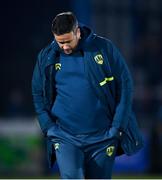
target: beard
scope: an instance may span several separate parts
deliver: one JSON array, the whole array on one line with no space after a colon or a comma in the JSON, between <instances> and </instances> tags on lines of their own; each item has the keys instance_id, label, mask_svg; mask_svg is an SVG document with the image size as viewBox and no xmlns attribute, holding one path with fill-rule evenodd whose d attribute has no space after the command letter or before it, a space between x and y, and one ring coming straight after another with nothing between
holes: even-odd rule
<instances>
[{"instance_id":1,"label":"beard","mask_svg":"<svg viewBox=\"0 0 162 180\"><path fill-rule=\"evenodd\" d=\"M68 49L64 50L63 48L63 52L66 54L70 54L74 51L72 49Z\"/></svg>"}]
</instances>

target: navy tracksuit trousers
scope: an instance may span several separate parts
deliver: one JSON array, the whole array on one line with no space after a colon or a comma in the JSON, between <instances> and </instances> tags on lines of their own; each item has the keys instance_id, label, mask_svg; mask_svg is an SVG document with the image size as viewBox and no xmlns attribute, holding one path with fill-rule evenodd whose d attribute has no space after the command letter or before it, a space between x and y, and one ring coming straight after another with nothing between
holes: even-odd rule
<instances>
[{"instance_id":1,"label":"navy tracksuit trousers","mask_svg":"<svg viewBox=\"0 0 162 180\"><path fill-rule=\"evenodd\" d=\"M110 139L106 138L106 134L107 132L106 130L97 134L96 132L94 135L88 136L90 135L78 135L74 136L65 131L60 128L58 132L59 132L57 137L53 138L53 143L55 149L56 157L60 173L61 178L66 179L82 179L86 178L93 179L110 179L112 174L112 170L115 158L118 143L118 139Z\"/></svg>"}]
</instances>

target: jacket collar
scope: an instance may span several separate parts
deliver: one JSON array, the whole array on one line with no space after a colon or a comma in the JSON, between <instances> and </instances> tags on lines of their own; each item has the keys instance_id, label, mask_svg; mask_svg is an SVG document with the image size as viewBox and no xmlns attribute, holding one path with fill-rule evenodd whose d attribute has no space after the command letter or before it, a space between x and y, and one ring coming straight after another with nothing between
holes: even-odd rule
<instances>
[{"instance_id":1,"label":"jacket collar","mask_svg":"<svg viewBox=\"0 0 162 180\"><path fill-rule=\"evenodd\" d=\"M54 39L50 45L51 46L50 51L49 51L47 56L46 67L53 64L57 63L58 59L57 56L58 58L59 54L58 49L59 51L58 47L59 48L55 40Z\"/></svg>"}]
</instances>

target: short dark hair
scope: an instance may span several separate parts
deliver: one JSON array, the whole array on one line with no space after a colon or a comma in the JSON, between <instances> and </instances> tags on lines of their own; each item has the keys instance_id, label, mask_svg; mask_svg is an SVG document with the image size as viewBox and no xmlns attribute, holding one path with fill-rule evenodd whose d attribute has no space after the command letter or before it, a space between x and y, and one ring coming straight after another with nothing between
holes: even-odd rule
<instances>
[{"instance_id":1,"label":"short dark hair","mask_svg":"<svg viewBox=\"0 0 162 180\"><path fill-rule=\"evenodd\" d=\"M51 29L54 34L58 35L62 35L66 33L68 33L74 30L78 26L78 22L76 16L71 12L65 12L61 13L57 15L56 16L53 20L52 23L52 27Z\"/></svg>"}]
</instances>

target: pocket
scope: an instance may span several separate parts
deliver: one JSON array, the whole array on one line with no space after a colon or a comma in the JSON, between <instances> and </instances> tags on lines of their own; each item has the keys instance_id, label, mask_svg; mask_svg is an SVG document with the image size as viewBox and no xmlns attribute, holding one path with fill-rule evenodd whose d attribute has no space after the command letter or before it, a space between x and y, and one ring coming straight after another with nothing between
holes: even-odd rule
<instances>
[{"instance_id":1,"label":"pocket","mask_svg":"<svg viewBox=\"0 0 162 180\"><path fill-rule=\"evenodd\" d=\"M56 160L55 152L54 148L53 143L50 138L46 138L46 142L47 152L47 158L49 166L50 167L52 167L54 163Z\"/></svg>"},{"instance_id":2,"label":"pocket","mask_svg":"<svg viewBox=\"0 0 162 180\"><path fill-rule=\"evenodd\" d=\"M110 128L107 130L106 129L105 135L107 139L115 139L119 141L121 138L120 131L115 128L112 127Z\"/></svg>"},{"instance_id":3,"label":"pocket","mask_svg":"<svg viewBox=\"0 0 162 180\"><path fill-rule=\"evenodd\" d=\"M128 133L124 132L123 131L123 135L121 141L121 146L125 153L128 155L132 154L132 152L134 148L134 142L133 142L131 137L129 133L127 132Z\"/></svg>"},{"instance_id":4,"label":"pocket","mask_svg":"<svg viewBox=\"0 0 162 180\"><path fill-rule=\"evenodd\" d=\"M49 128L47 132L47 137L50 138L56 137L58 133L58 125L56 123L55 125Z\"/></svg>"},{"instance_id":5,"label":"pocket","mask_svg":"<svg viewBox=\"0 0 162 180\"><path fill-rule=\"evenodd\" d=\"M141 134L139 130L139 128L135 119L131 119L131 121L129 121L127 129L126 129L124 133L123 131L123 136L121 140L121 145L124 151L127 155L129 155L133 154L139 150L143 147L143 139Z\"/></svg>"}]
</instances>

